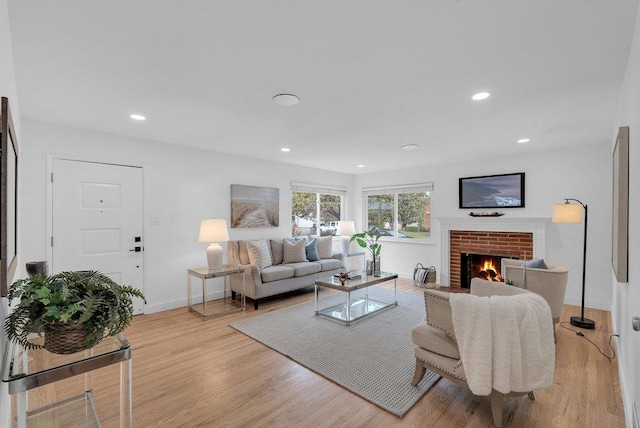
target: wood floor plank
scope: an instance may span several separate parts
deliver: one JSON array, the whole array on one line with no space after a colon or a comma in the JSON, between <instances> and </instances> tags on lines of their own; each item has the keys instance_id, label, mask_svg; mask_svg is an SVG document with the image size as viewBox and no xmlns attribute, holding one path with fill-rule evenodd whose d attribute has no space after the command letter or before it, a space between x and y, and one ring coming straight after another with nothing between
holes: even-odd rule
<instances>
[{"instance_id":1,"label":"wood floor plank","mask_svg":"<svg viewBox=\"0 0 640 428\"><path fill-rule=\"evenodd\" d=\"M476 397L467 390L443 379L436 383L403 418L398 418L228 326L230 322L251 317L313 299L313 293L305 291L265 300L256 312L250 303L245 313L238 312L204 322L183 308L137 317L125 332L133 348L134 427L141 427L343 427L492 427L489 397ZM596 321L597 327L594 331L580 330L584 337L564 328L557 328L556 367L553 387L535 392L537 400L531 401L526 396L504 400L504 427L625 427L616 361L605 359L585 337L589 338L607 353L611 328L609 312L588 309L584 315ZM97 405L104 427L118 426L118 367L107 367L96 372L94 381ZM72 395L82 390L83 382L80 376L71 380L40 388L30 396L30 406L37 406L39 402ZM399 280L398 290L411 293L423 292L407 280ZM579 313L579 307L564 306L562 322Z\"/></svg>"}]
</instances>

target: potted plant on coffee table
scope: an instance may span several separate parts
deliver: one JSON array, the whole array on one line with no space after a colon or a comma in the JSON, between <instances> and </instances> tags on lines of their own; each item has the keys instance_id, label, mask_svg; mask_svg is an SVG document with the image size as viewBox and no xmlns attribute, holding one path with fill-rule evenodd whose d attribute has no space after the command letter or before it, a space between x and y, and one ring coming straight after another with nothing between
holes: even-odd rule
<instances>
[{"instance_id":1,"label":"potted plant on coffee table","mask_svg":"<svg viewBox=\"0 0 640 428\"><path fill-rule=\"evenodd\" d=\"M18 280L11 286L8 296L9 300L19 299L19 303L6 318L5 330L9 339L27 348L44 348L54 353L69 354L93 347L105 337L117 335L130 324L133 314L133 297L144 299L142 292L130 286L120 285L104 274L96 271L71 272L67 271L50 276L39 274L27 279ZM36 344L30 341L32 332L44 337L44 345Z\"/></svg>"},{"instance_id":2,"label":"potted plant on coffee table","mask_svg":"<svg viewBox=\"0 0 640 428\"><path fill-rule=\"evenodd\" d=\"M380 275L380 256L382 244L378 243L379 238L383 236L392 236L382 228L383 223L377 223L368 230L352 235L350 242L356 241L361 248L366 248L370 251L371 257L371 263L372 267L371 272L367 268L367 273L373 273L375 277Z\"/></svg>"}]
</instances>

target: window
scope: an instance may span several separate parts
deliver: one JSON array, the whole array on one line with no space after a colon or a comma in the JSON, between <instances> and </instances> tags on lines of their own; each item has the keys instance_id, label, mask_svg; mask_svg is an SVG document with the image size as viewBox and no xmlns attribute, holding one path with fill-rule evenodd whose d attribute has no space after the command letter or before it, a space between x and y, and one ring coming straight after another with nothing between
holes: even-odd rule
<instances>
[{"instance_id":1,"label":"window","mask_svg":"<svg viewBox=\"0 0 640 428\"><path fill-rule=\"evenodd\" d=\"M292 236L318 235L322 236L335 235L337 231L338 223L341 219L341 214L343 211L344 200L346 195L346 189L292 183L291 187L292 193Z\"/></svg>"},{"instance_id":2,"label":"window","mask_svg":"<svg viewBox=\"0 0 640 428\"><path fill-rule=\"evenodd\" d=\"M422 239L430 239L431 193L433 189L433 184L417 184L409 185L364 189L363 193L365 221L369 229L377 225L391 236L397 238Z\"/></svg>"}]
</instances>

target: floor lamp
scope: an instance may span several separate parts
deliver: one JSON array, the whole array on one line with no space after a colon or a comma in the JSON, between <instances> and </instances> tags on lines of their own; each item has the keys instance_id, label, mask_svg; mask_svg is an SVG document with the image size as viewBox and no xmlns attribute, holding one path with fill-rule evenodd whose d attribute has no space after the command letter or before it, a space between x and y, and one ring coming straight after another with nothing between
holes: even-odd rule
<instances>
[{"instance_id":1,"label":"floor lamp","mask_svg":"<svg viewBox=\"0 0 640 428\"><path fill-rule=\"evenodd\" d=\"M595 321L584 317L585 295L586 269L587 234L588 207L577 199L565 198L565 203L561 204L557 204L553 206L552 219L554 223L582 223L582 213L584 210L584 233L583 256L582 289L581 313L580 317L575 316L570 318L570 323L575 326L580 328L591 329L595 329ZM574 200L577 204L569 203Z\"/></svg>"}]
</instances>

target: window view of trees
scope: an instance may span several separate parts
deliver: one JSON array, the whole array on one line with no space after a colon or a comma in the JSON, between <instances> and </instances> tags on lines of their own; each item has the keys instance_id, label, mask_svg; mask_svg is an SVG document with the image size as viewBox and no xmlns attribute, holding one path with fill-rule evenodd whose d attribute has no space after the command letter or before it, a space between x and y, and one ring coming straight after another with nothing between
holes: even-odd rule
<instances>
[{"instance_id":1,"label":"window view of trees","mask_svg":"<svg viewBox=\"0 0 640 428\"><path fill-rule=\"evenodd\" d=\"M372 195L367 195L367 221L369 229L376 224L381 224L384 230L395 237L402 238L430 238L430 206L431 202L429 192L413 192L411 193L403 193Z\"/></svg>"},{"instance_id":2,"label":"window view of trees","mask_svg":"<svg viewBox=\"0 0 640 428\"><path fill-rule=\"evenodd\" d=\"M302 192L292 192L292 236L317 235L325 236L336 234L338 222L340 220L342 204L342 197L338 195Z\"/></svg>"}]
</instances>

